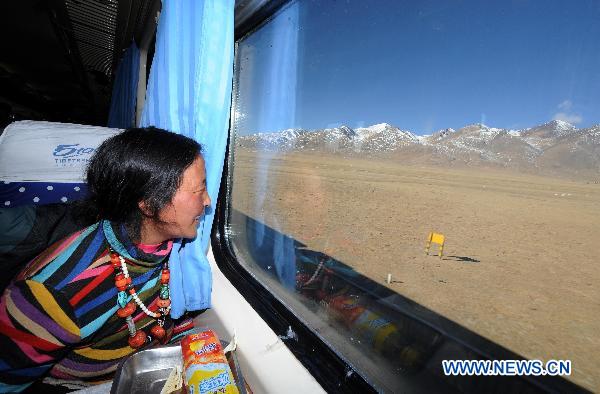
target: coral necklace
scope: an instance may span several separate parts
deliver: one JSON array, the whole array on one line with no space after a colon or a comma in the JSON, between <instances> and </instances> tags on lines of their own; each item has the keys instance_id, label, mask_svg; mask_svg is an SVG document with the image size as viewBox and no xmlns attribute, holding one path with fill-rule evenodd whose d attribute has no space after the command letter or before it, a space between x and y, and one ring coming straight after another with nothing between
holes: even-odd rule
<instances>
[{"instance_id":1,"label":"coral necklace","mask_svg":"<svg viewBox=\"0 0 600 394\"><path fill-rule=\"evenodd\" d=\"M115 273L115 285L119 292L117 301L120 308L116 311L118 316L125 319L129 330L130 336L127 341L132 348L138 348L151 341L151 337L147 336L144 331L136 329L132 316L136 308L136 304L141 308L146 315L157 319L157 324L153 326L150 332L154 336L160 341L164 338L166 333L164 327L166 317L170 311L171 305L169 290L168 286L170 274L168 266L168 259L163 265L161 276L161 285L159 293L159 298L157 302L158 310L157 312L150 311L139 298L133 285L128 272L126 261L123 257L111 249L110 252L111 263ZM127 290L134 301L127 302L127 294L124 290Z\"/></svg>"}]
</instances>

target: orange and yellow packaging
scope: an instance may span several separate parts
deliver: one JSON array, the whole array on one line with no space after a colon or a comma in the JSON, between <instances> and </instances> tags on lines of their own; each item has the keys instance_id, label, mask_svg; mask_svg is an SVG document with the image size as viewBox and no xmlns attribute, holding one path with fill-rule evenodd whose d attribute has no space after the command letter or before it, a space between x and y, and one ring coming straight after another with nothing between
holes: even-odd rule
<instances>
[{"instance_id":1,"label":"orange and yellow packaging","mask_svg":"<svg viewBox=\"0 0 600 394\"><path fill-rule=\"evenodd\" d=\"M192 394L238 394L239 392L235 384L234 378L224 353L219 339L213 331L209 330L200 333L188 335L182 339L181 344L183 356L184 378L184 383L186 392Z\"/></svg>"}]
</instances>

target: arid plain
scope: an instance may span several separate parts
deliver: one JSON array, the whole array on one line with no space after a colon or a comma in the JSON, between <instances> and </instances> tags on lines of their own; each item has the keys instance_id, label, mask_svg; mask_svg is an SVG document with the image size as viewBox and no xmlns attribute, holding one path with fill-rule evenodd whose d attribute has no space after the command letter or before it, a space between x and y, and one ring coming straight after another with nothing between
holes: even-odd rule
<instances>
[{"instance_id":1,"label":"arid plain","mask_svg":"<svg viewBox=\"0 0 600 394\"><path fill-rule=\"evenodd\" d=\"M572 381L592 391L600 390L600 185L491 169L450 169L438 167L404 166L395 160L350 158L313 153L272 153L238 149L235 158L232 204L234 208L306 244L308 248L326 253L374 280L487 338L529 359L570 359L573 363ZM443 259L424 254L426 236L432 230L447 236ZM386 284L387 273L392 274L392 283Z\"/></svg>"}]
</instances>

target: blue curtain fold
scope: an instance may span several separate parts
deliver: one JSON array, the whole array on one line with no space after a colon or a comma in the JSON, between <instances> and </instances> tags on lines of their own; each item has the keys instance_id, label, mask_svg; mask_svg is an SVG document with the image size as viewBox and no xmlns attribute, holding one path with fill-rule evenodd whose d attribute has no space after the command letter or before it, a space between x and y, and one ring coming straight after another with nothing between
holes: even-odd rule
<instances>
[{"instance_id":1,"label":"blue curtain fold","mask_svg":"<svg viewBox=\"0 0 600 394\"><path fill-rule=\"evenodd\" d=\"M206 168L208 193L214 205L217 201L225 154L230 111L233 64L234 32L234 0L164 0L157 30L155 53L151 68L146 97L140 126L154 126L182 134L195 139L202 145ZM210 207L199 226L197 238L190 242L176 242L170 257L172 317L177 319L186 311L205 309L211 306L212 275L206 255L215 209Z\"/></svg>"},{"instance_id":2,"label":"blue curtain fold","mask_svg":"<svg viewBox=\"0 0 600 394\"><path fill-rule=\"evenodd\" d=\"M139 76L139 69L140 53L134 41L126 51L117 69L111 99L109 115L107 126L113 128L126 128L133 127L135 123L137 92L137 88Z\"/></svg>"}]
</instances>

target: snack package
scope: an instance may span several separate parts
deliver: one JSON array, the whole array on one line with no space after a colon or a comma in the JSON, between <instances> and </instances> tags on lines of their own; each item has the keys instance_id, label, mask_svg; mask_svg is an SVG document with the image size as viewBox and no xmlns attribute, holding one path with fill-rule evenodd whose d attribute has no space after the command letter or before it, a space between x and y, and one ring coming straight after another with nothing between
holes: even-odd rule
<instances>
[{"instance_id":1,"label":"snack package","mask_svg":"<svg viewBox=\"0 0 600 394\"><path fill-rule=\"evenodd\" d=\"M188 335L182 339L181 344L183 357L184 377L184 384L187 393L194 394L210 394L214 393L231 394L239 394L233 376L219 340L213 331L209 330L200 333Z\"/></svg>"}]
</instances>

